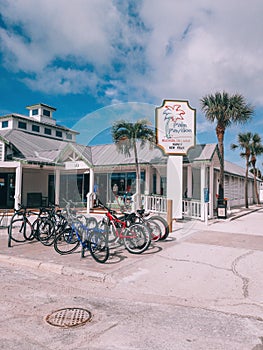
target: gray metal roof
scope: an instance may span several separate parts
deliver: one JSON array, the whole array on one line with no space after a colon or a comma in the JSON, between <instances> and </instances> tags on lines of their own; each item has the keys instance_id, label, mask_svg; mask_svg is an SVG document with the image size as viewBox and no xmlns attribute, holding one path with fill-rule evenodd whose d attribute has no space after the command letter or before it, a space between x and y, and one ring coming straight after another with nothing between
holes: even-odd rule
<instances>
[{"instance_id":1,"label":"gray metal roof","mask_svg":"<svg viewBox=\"0 0 263 350\"><path fill-rule=\"evenodd\" d=\"M217 144L199 144L192 148L188 151L187 157L186 155L185 160L185 161L188 160L189 162L198 161L211 161L215 153L216 151L217 153Z\"/></svg>"},{"instance_id":2,"label":"gray metal roof","mask_svg":"<svg viewBox=\"0 0 263 350\"><path fill-rule=\"evenodd\" d=\"M1 130L0 135L10 143L15 146L15 148L19 150L21 154L21 159L30 162L50 163L54 163L57 157L61 151L67 144L67 142L32 134L18 130Z\"/></svg>"},{"instance_id":3,"label":"gray metal roof","mask_svg":"<svg viewBox=\"0 0 263 350\"><path fill-rule=\"evenodd\" d=\"M92 158L94 166L109 166L120 165L135 164L135 159L133 150L130 152L131 156L129 157L117 151L117 146L114 144L107 144L103 145L91 146ZM145 164L164 164L168 158L162 154L162 152L159 148L155 147L151 150L147 145L143 148L141 148L138 142L138 152L139 162Z\"/></svg>"},{"instance_id":4,"label":"gray metal roof","mask_svg":"<svg viewBox=\"0 0 263 350\"><path fill-rule=\"evenodd\" d=\"M110 144L91 146L86 146L33 134L18 130L0 130L0 137L8 143L13 145L19 152L17 157L24 161L35 163L56 164L63 161L63 153L69 148L76 152L89 166L100 167L128 165L135 165L134 154L132 150L130 158L118 152L115 144ZM156 147L151 148L147 145L143 148L140 147L140 143L138 143L138 155L140 164L165 164L167 161L167 156L163 154L160 148ZM184 157L184 162L205 161L211 161L217 149L217 144L203 144L189 150L187 157ZM245 169L231 162L225 161L225 173L233 174L244 177L245 175ZM248 177L254 177L250 173Z\"/></svg>"},{"instance_id":5,"label":"gray metal roof","mask_svg":"<svg viewBox=\"0 0 263 350\"><path fill-rule=\"evenodd\" d=\"M234 163L228 162L230 161L225 161L224 164L224 172L230 174L230 175L233 174L238 175L242 177L246 176L245 175L245 168L242 167ZM249 178L253 178L254 176L249 171L248 176Z\"/></svg>"}]
</instances>

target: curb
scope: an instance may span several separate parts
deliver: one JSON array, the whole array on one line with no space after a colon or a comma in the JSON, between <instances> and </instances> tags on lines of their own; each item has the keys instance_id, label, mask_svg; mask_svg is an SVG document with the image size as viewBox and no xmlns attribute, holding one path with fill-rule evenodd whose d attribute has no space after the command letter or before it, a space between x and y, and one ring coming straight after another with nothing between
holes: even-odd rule
<instances>
[{"instance_id":1,"label":"curb","mask_svg":"<svg viewBox=\"0 0 263 350\"><path fill-rule=\"evenodd\" d=\"M43 262L31 259L16 257L12 257L4 254L0 254L0 262L17 266L23 266L35 269L46 272L49 272L66 276L79 276L99 282L105 282L107 276L104 274L92 271L73 268L53 263L47 262Z\"/></svg>"},{"instance_id":2,"label":"curb","mask_svg":"<svg viewBox=\"0 0 263 350\"><path fill-rule=\"evenodd\" d=\"M259 208L254 209L238 214L231 218L229 218L229 221L233 221L234 220L247 215L251 213L259 211L259 210L263 209L263 207L259 207Z\"/></svg>"}]
</instances>

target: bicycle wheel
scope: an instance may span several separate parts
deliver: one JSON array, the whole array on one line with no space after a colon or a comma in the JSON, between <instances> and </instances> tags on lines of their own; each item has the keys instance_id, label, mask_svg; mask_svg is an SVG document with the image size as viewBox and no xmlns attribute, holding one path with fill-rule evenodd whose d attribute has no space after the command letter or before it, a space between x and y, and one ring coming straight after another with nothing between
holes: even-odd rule
<instances>
[{"instance_id":1,"label":"bicycle wheel","mask_svg":"<svg viewBox=\"0 0 263 350\"><path fill-rule=\"evenodd\" d=\"M147 250L151 242L151 234L148 228L143 224L134 224L125 230L125 238L123 239L125 247L130 253L135 254L140 254L146 250Z\"/></svg>"},{"instance_id":2,"label":"bicycle wheel","mask_svg":"<svg viewBox=\"0 0 263 350\"><path fill-rule=\"evenodd\" d=\"M21 243L26 241L26 237L25 237L24 233L26 229L26 222L24 218L23 214L15 213L17 214L14 214L11 220L10 224L8 228L8 232L9 238L8 245L10 248L11 244L11 240L15 241L16 242Z\"/></svg>"},{"instance_id":3,"label":"bicycle wheel","mask_svg":"<svg viewBox=\"0 0 263 350\"><path fill-rule=\"evenodd\" d=\"M169 226L167 222L163 217L154 215L156 216L154 216L150 217L147 221L149 220L156 221L160 227L162 232L160 239L161 240L165 240L169 235Z\"/></svg>"},{"instance_id":4,"label":"bicycle wheel","mask_svg":"<svg viewBox=\"0 0 263 350\"><path fill-rule=\"evenodd\" d=\"M162 231L160 225L155 221L150 219L146 221L145 224L148 228L150 230L152 242L153 241L157 242L156 241L160 240L160 239L162 235Z\"/></svg>"},{"instance_id":5,"label":"bicycle wheel","mask_svg":"<svg viewBox=\"0 0 263 350\"><path fill-rule=\"evenodd\" d=\"M37 223L37 235L38 239L43 245L48 246L52 245L54 243L55 233L55 228L54 223L50 220L46 218L40 218L38 222Z\"/></svg>"},{"instance_id":6,"label":"bicycle wheel","mask_svg":"<svg viewBox=\"0 0 263 350\"><path fill-rule=\"evenodd\" d=\"M107 235L104 235L102 232L94 230L90 234L88 242L88 248L90 251L91 255L96 262L100 263L104 263L108 260L109 254L109 248L107 239Z\"/></svg>"},{"instance_id":7,"label":"bicycle wheel","mask_svg":"<svg viewBox=\"0 0 263 350\"><path fill-rule=\"evenodd\" d=\"M62 255L64 255L69 254L73 252L79 247L80 243L77 236L75 231L70 227L71 228L67 228L62 232L55 237L54 242L54 247L55 251Z\"/></svg>"}]
</instances>

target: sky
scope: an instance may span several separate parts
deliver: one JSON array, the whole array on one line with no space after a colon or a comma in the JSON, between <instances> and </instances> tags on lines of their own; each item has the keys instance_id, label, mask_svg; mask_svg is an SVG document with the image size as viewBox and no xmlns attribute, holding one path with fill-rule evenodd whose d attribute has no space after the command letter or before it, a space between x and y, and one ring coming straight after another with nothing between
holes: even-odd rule
<instances>
[{"instance_id":1,"label":"sky","mask_svg":"<svg viewBox=\"0 0 263 350\"><path fill-rule=\"evenodd\" d=\"M200 99L206 95L224 91L230 94L238 93L243 95L247 103L251 104L255 111L252 120L246 125L231 127L225 131L225 159L244 166L245 162L240 158L238 150L234 151L230 149L231 143L236 142L238 133L247 131L258 132L263 139L263 59L263 24L262 20L263 0L161 0L0 0L0 115L11 113L29 114L25 106L41 103L57 108L54 117L57 123L81 132L81 143L89 144L109 142L110 126L113 121L121 119L133 120L147 118L154 123L155 108L162 105L163 100L187 100L192 108L196 108L196 143L216 143L215 125L206 120L201 110ZM259 157L257 166L262 169L263 157Z\"/></svg>"}]
</instances>

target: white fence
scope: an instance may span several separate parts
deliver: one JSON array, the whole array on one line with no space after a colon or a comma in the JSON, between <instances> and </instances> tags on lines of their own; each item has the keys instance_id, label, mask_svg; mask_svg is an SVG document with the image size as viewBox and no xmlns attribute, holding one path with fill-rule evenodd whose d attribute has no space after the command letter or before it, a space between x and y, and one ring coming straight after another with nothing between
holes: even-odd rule
<instances>
[{"instance_id":1,"label":"white fence","mask_svg":"<svg viewBox=\"0 0 263 350\"><path fill-rule=\"evenodd\" d=\"M148 211L160 213L167 213L167 198L163 196L158 196L156 195L152 196L146 195L142 195L142 203L145 210Z\"/></svg>"},{"instance_id":2,"label":"white fence","mask_svg":"<svg viewBox=\"0 0 263 350\"><path fill-rule=\"evenodd\" d=\"M153 195L152 196L142 194L142 201L143 207L146 211L150 211L154 213L167 214L167 198L163 196ZM187 200L183 199L182 204L182 212L183 216L195 219L204 220L204 215L202 215L202 204L200 200ZM118 209L120 202L116 203L106 203L111 207L115 205L117 207L114 209ZM91 205L91 201L94 200L93 196L89 196L87 202ZM134 206L135 201L135 194L132 199L132 203ZM88 208L89 210L89 205Z\"/></svg>"},{"instance_id":3,"label":"white fence","mask_svg":"<svg viewBox=\"0 0 263 350\"><path fill-rule=\"evenodd\" d=\"M196 219L202 219L202 204L200 200L183 200L182 210L183 216L188 217L190 217Z\"/></svg>"}]
</instances>

